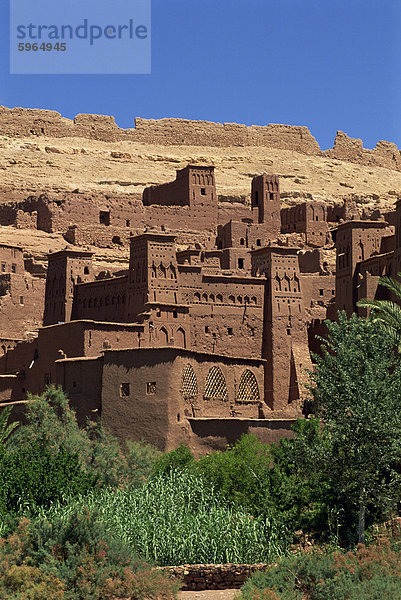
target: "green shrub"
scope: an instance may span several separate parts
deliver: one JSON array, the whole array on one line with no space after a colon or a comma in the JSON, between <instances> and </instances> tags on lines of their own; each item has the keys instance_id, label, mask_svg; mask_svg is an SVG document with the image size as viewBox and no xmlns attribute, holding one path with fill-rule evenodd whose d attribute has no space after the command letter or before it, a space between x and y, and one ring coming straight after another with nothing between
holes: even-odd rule
<instances>
[{"instance_id":1,"label":"green shrub","mask_svg":"<svg viewBox=\"0 0 401 600\"><path fill-rule=\"evenodd\" d=\"M114 486L143 483L152 470L153 464L160 453L149 445L141 443L127 444L127 448L122 448L116 438L104 430L101 423L90 423L84 428L79 428L74 410L69 406L68 400L62 390L50 385L42 396L31 396L27 408L26 416L27 424L20 426L9 439L7 449L11 452L17 451L21 448L29 448L33 445L39 444L51 454L56 456L61 447L65 451L78 457L79 463L86 473L94 477L99 487L107 485Z\"/></svg>"},{"instance_id":2,"label":"green shrub","mask_svg":"<svg viewBox=\"0 0 401 600\"><path fill-rule=\"evenodd\" d=\"M256 436L247 434L242 436L240 440L233 445L228 446L224 452L215 452L200 458L196 465L197 471L216 487L231 504L242 506L256 515L270 515L272 506L269 488L269 474L272 467L272 457L270 447L266 444L261 443Z\"/></svg>"},{"instance_id":3,"label":"green shrub","mask_svg":"<svg viewBox=\"0 0 401 600\"><path fill-rule=\"evenodd\" d=\"M115 490L96 490L64 506L54 506L46 513L48 519L67 519L71 511L80 512L85 506L91 511L97 511L101 520L108 529L123 539L144 560L153 561L160 565L190 563L247 562L268 561L280 554L280 541L274 523L260 517L254 517L243 511L230 508L213 486L195 474L180 470L172 470L167 474L155 476L144 487Z\"/></svg>"},{"instance_id":4,"label":"green shrub","mask_svg":"<svg viewBox=\"0 0 401 600\"><path fill-rule=\"evenodd\" d=\"M94 514L84 509L77 512L72 511L67 519L54 518L51 523L43 518L31 523L26 520L22 521L14 534L0 541L0 597L12 600L43 600L43 598L54 600L98 600L102 598L121 598L134 597L138 599L163 597L167 600L173 598L177 585L163 573L151 570L143 563L137 560L128 546L122 541L109 533Z\"/></svg>"},{"instance_id":5,"label":"green shrub","mask_svg":"<svg viewBox=\"0 0 401 600\"><path fill-rule=\"evenodd\" d=\"M82 468L76 455L60 447L56 453L52 453L38 442L34 442L30 447L23 446L9 453L4 448L0 450L0 514L3 518L17 515L22 512L34 512L39 507L49 506L53 501L61 499L65 496L77 495L85 493L92 488L96 481L94 475L86 473Z\"/></svg>"},{"instance_id":6,"label":"green shrub","mask_svg":"<svg viewBox=\"0 0 401 600\"><path fill-rule=\"evenodd\" d=\"M174 469L191 469L194 465L194 457L190 449L182 443L172 451L163 453L155 462L153 469L154 474L167 474Z\"/></svg>"},{"instance_id":7,"label":"green shrub","mask_svg":"<svg viewBox=\"0 0 401 600\"><path fill-rule=\"evenodd\" d=\"M355 552L342 553L338 552L326 554L322 552L308 553L282 559L278 564L264 573L254 573L242 588L242 600L305 600L373 600L401 600L401 555L399 547L391 546L390 541L385 539L368 547L360 545Z\"/></svg>"},{"instance_id":8,"label":"green shrub","mask_svg":"<svg viewBox=\"0 0 401 600\"><path fill-rule=\"evenodd\" d=\"M162 455L162 453L150 444L143 442L136 442L126 441L126 455L127 467L129 475L129 483L132 485L137 485L144 484L153 472L155 463Z\"/></svg>"}]
</instances>

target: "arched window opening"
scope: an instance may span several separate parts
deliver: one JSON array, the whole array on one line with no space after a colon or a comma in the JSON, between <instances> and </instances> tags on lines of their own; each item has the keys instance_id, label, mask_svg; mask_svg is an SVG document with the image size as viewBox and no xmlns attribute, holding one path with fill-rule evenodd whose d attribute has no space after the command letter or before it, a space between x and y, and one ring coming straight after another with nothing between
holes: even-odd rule
<instances>
[{"instance_id":1,"label":"arched window opening","mask_svg":"<svg viewBox=\"0 0 401 600\"><path fill-rule=\"evenodd\" d=\"M186 348L186 337L185 332L182 328L178 328L176 333L175 338L176 346L183 348Z\"/></svg>"}]
</instances>

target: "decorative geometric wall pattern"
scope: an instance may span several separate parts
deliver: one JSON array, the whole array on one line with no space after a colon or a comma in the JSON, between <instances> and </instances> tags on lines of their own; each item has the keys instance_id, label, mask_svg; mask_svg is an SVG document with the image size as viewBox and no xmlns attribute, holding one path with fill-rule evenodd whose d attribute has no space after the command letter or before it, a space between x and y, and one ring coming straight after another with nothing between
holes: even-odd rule
<instances>
[{"instance_id":1,"label":"decorative geometric wall pattern","mask_svg":"<svg viewBox=\"0 0 401 600\"><path fill-rule=\"evenodd\" d=\"M237 402L252 403L256 403L260 401L260 397L258 385L256 378L253 372L248 369L243 372L239 384Z\"/></svg>"},{"instance_id":2,"label":"decorative geometric wall pattern","mask_svg":"<svg viewBox=\"0 0 401 600\"><path fill-rule=\"evenodd\" d=\"M181 390L182 394L185 399L195 399L198 395L198 387L196 375L191 365L187 364L185 368L183 373Z\"/></svg>"},{"instance_id":3,"label":"decorative geometric wall pattern","mask_svg":"<svg viewBox=\"0 0 401 600\"><path fill-rule=\"evenodd\" d=\"M226 382L223 373L219 367L213 366L209 371L206 382L204 392L204 398L216 400L227 401L227 391Z\"/></svg>"}]
</instances>

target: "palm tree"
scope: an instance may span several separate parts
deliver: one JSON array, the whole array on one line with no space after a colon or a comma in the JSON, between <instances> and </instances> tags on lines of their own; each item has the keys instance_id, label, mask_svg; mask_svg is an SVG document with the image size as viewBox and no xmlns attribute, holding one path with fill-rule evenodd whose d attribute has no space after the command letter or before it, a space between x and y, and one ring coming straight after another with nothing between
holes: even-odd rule
<instances>
[{"instance_id":1,"label":"palm tree","mask_svg":"<svg viewBox=\"0 0 401 600\"><path fill-rule=\"evenodd\" d=\"M371 309L370 315L370 319L380 322L393 338L393 342L399 353L401 353L401 305L390 300L375 300L363 299L357 302L357 307L365 307ZM382 276L379 280L378 284L387 288L392 294L401 304L401 282L388 276ZM401 272L396 274L401 279Z\"/></svg>"},{"instance_id":2,"label":"palm tree","mask_svg":"<svg viewBox=\"0 0 401 600\"><path fill-rule=\"evenodd\" d=\"M19 423L15 422L8 424L8 420L13 406L6 406L0 414L0 446L3 446L6 442L15 428L18 427Z\"/></svg>"}]
</instances>

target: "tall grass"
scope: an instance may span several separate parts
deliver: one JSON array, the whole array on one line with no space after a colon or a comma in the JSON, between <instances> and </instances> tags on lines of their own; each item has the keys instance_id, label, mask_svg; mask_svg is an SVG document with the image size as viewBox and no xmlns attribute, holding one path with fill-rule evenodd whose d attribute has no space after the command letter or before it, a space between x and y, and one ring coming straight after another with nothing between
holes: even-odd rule
<instances>
[{"instance_id":1,"label":"tall grass","mask_svg":"<svg viewBox=\"0 0 401 600\"><path fill-rule=\"evenodd\" d=\"M273 523L261 518L255 518L243 512L230 508L215 489L202 478L186 471L172 471L166 476L156 476L141 488L95 490L66 504L55 505L42 514L52 521L66 518L74 509L86 507L91 511L96 511L100 519L113 534L126 541L141 558L159 565L174 565L188 563L211 563L271 561L280 553L280 539Z\"/></svg>"}]
</instances>

